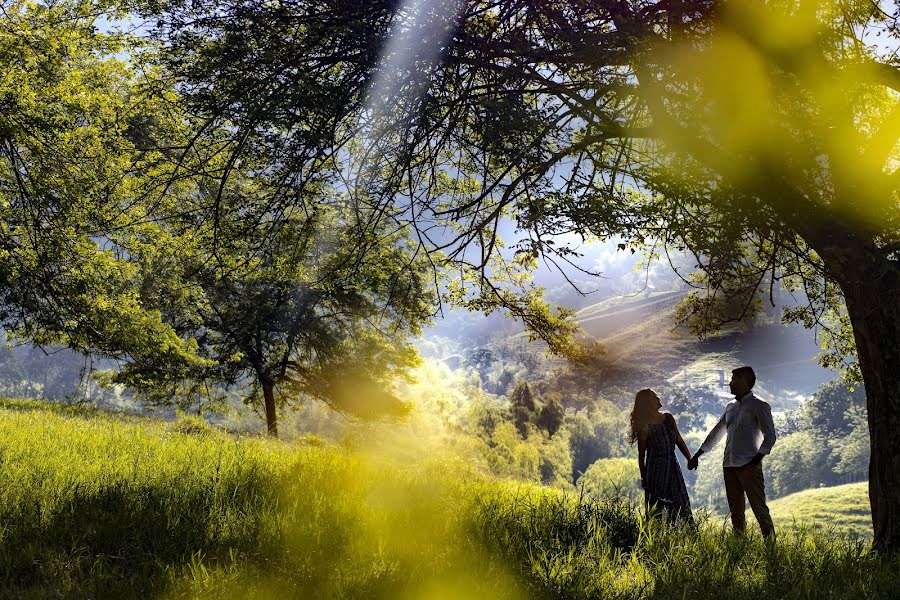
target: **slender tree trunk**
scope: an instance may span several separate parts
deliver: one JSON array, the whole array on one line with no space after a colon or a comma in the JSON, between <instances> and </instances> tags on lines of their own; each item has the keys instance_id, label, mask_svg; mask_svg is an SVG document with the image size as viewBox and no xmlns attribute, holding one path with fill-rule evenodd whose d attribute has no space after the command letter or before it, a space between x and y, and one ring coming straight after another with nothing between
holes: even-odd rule
<instances>
[{"instance_id":1,"label":"slender tree trunk","mask_svg":"<svg viewBox=\"0 0 900 600\"><path fill-rule=\"evenodd\" d=\"M888 259L875 248L866 245L853 248L845 247L837 279L844 295L855 338L858 358L866 390L871 453L869 469L869 491L876 547L893 552L900 551L900 265Z\"/></svg>"},{"instance_id":2,"label":"slender tree trunk","mask_svg":"<svg viewBox=\"0 0 900 600\"><path fill-rule=\"evenodd\" d=\"M274 392L274 382L268 379L261 379L261 383L263 390L265 410L268 435L274 437L278 437L277 424L277 419Z\"/></svg>"}]
</instances>

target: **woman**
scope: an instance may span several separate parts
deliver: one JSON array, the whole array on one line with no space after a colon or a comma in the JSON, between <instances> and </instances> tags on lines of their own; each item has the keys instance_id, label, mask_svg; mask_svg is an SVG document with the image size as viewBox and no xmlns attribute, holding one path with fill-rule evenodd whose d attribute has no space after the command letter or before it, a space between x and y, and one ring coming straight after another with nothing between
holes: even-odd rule
<instances>
[{"instance_id":1,"label":"woman","mask_svg":"<svg viewBox=\"0 0 900 600\"><path fill-rule=\"evenodd\" d=\"M693 523L690 501L680 467L674 453L676 445L686 459L690 459L691 454L680 434L673 416L659 411L662 405L656 393L649 389L644 389L637 393L631 417L630 443L638 442L639 460L642 487L645 491L645 498L648 508L654 506L667 511L670 519L681 517L689 523Z\"/></svg>"}]
</instances>

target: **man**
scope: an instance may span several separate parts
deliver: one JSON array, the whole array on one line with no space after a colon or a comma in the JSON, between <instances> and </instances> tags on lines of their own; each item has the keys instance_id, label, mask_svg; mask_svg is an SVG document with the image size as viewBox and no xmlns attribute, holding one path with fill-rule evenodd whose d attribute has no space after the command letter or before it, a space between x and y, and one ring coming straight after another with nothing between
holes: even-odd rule
<instances>
[{"instance_id":1,"label":"man","mask_svg":"<svg viewBox=\"0 0 900 600\"><path fill-rule=\"evenodd\" d=\"M688 462L688 469L697 469L699 456L711 450L727 433L723 464L726 495L734 531L743 532L745 528L745 495L758 522L764 537L774 542L775 536L774 526L766 503L762 465L763 456L769 454L776 440L776 434L769 404L755 397L752 391L756 378L752 367L744 366L732 371L730 390L736 400L727 405L723 414L695 455Z\"/></svg>"}]
</instances>

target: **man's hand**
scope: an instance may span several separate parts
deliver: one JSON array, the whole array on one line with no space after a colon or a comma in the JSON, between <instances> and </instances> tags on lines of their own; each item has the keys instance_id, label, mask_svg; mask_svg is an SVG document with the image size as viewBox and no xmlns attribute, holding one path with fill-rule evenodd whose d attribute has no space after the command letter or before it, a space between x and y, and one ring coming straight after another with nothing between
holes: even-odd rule
<instances>
[{"instance_id":1,"label":"man's hand","mask_svg":"<svg viewBox=\"0 0 900 600\"><path fill-rule=\"evenodd\" d=\"M688 470L696 470L698 466L699 461L699 457L704 453L702 449L698 449L696 453L688 460Z\"/></svg>"},{"instance_id":2,"label":"man's hand","mask_svg":"<svg viewBox=\"0 0 900 600\"><path fill-rule=\"evenodd\" d=\"M753 466L757 464L761 463L765 455L761 453L758 452L754 458L748 463L744 466Z\"/></svg>"}]
</instances>

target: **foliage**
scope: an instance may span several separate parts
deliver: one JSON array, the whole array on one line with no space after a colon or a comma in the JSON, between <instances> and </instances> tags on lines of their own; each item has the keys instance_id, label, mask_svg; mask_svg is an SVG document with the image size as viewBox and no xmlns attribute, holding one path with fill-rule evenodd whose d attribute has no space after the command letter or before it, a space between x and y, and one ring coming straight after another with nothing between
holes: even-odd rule
<instances>
[{"instance_id":1,"label":"foliage","mask_svg":"<svg viewBox=\"0 0 900 600\"><path fill-rule=\"evenodd\" d=\"M517 385L510 396L510 407L512 420L522 437L527 437L528 433L527 425L535 421L538 406L527 382L522 382Z\"/></svg>"},{"instance_id":2,"label":"foliage","mask_svg":"<svg viewBox=\"0 0 900 600\"><path fill-rule=\"evenodd\" d=\"M522 436L514 424L505 420L495 427L482 450L490 473L498 477L567 488L571 488L572 461L569 444L569 436L567 431L561 432L551 438L531 424L526 424L526 437Z\"/></svg>"},{"instance_id":3,"label":"foliage","mask_svg":"<svg viewBox=\"0 0 900 600\"><path fill-rule=\"evenodd\" d=\"M346 141L338 124L355 119L380 135L370 142L395 176L374 179L385 198L400 192L395 179L405 177L411 185L401 190L417 205L425 222L444 221L459 235L448 244L452 263L464 272L454 294L460 303L479 310L505 308L525 320L560 352L566 348L552 332L566 330L565 313L550 313L531 289L514 297L491 281L503 281L512 261L529 269L540 255L555 262L578 258L578 249L560 241L561 234L578 233L583 239L623 235L630 245L690 249L705 273L691 280L708 288L691 296L681 317L700 333L760 309L764 283L779 280L791 291L803 292L809 304L788 318L832 324L827 337L843 340L839 292L822 263L834 256L821 238L836 216L886 236L876 243L886 256L897 215L889 209L896 190L886 179L894 139L887 125L895 99L890 91L894 66L857 37L865 25L892 18L861 3L807 12L776 4L753 8L738 3L620 13L600 4L569 11L530 0L516 0L510 10L497 12L490 2L438 2L421 9L386 1L330 4L324 12L303 1L271 6L244 1L216 11L205 2L147 5L159 23L155 35L166 43L166 63L183 75L193 109L233 124L236 138L259 137L275 147L293 148L298 161L284 166L295 174L316 171L326 130L337 134L326 152ZM379 56L377 49L390 36L392 19L405 21L418 45ZM514 261L502 260L498 226L503 217L514 221L521 236ZM866 190L865 210L851 210L857 186ZM787 46L805 60L789 64L779 59ZM796 218L809 209L823 217L814 223ZM742 94L724 73L742 73ZM239 29L246 48L228 52ZM785 189L776 198L766 192L774 179ZM390 112L380 105L386 92L395 92ZM835 86L819 85L825 73L835 73ZM859 175L852 157L865 156ZM598 90L586 97L570 90ZM770 39L755 32L779 31Z\"/></svg>"},{"instance_id":4,"label":"foliage","mask_svg":"<svg viewBox=\"0 0 900 600\"><path fill-rule=\"evenodd\" d=\"M603 371L599 361L604 354L599 348L595 348L594 354L587 360L574 362L570 361L546 373L535 386L542 393L554 392L560 395L563 406L579 411L590 408L603 393L605 387L604 382Z\"/></svg>"},{"instance_id":5,"label":"foliage","mask_svg":"<svg viewBox=\"0 0 900 600\"><path fill-rule=\"evenodd\" d=\"M858 385L851 387L844 381L837 379L822 385L816 391L800 408L800 417L804 422L805 427L823 436L830 437L838 437L845 436L850 433L855 423L848 413L851 408L865 409L866 402L864 386Z\"/></svg>"},{"instance_id":6,"label":"foliage","mask_svg":"<svg viewBox=\"0 0 900 600\"><path fill-rule=\"evenodd\" d=\"M834 466L831 451L824 439L812 432L803 431L779 438L771 453L764 462L764 469L773 498L783 496L809 488L814 488L826 485L833 479L832 470Z\"/></svg>"},{"instance_id":7,"label":"foliage","mask_svg":"<svg viewBox=\"0 0 900 600\"><path fill-rule=\"evenodd\" d=\"M198 219L190 233L190 251L183 252L177 267L184 271L183 285L193 291L189 297L172 300L180 303L176 325L181 335L198 341L198 353L208 361L204 368L185 371L161 370L153 361L137 360L128 363L111 378L167 403L183 393L183 380L231 385L253 383L247 402L257 406L265 404L268 426L273 429L277 390L277 404L297 403L303 397L314 397L345 413L365 417L405 413L405 408L386 388L418 362L418 355L408 338L419 333L434 311L434 294L425 278L424 264L409 250L406 234L376 221L359 224L356 214L317 204L316 198L295 197L296 206L283 208L277 220L268 216L269 206L257 198L256 186L262 183L249 177L222 199L216 223ZM317 189L308 194L326 193Z\"/></svg>"},{"instance_id":8,"label":"foliage","mask_svg":"<svg viewBox=\"0 0 900 600\"><path fill-rule=\"evenodd\" d=\"M566 412L555 393L549 393L543 398L536 397L528 383L522 381L514 388L505 411L500 402L491 400L480 390L468 390L468 394L473 395L462 427L452 429L457 440L472 434L483 442L479 452L487 462L491 473L500 476L570 488L594 462L601 458L620 457L628 454L623 432L628 416L609 401L597 401L591 409L573 414Z\"/></svg>"},{"instance_id":9,"label":"foliage","mask_svg":"<svg viewBox=\"0 0 900 600\"><path fill-rule=\"evenodd\" d=\"M788 409L774 416L774 424L779 435L787 435L798 432L804 428L804 422L800 415L800 411L796 409Z\"/></svg>"},{"instance_id":10,"label":"foliage","mask_svg":"<svg viewBox=\"0 0 900 600\"><path fill-rule=\"evenodd\" d=\"M274 147L257 137L244 139L242 159L226 156L231 125L200 117L188 108L195 89L156 64L158 45L121 32L115 23L131 7L110 2L68 1L49 3L13 3L0 19L0 57L3 61L0 179L3 183L0 276L3 280L0 325L37 344L63 344L86 353L98 353L123 360L125 368L99 376L105 384L124 383L155 402L225 406L229 398L222 386L247 384L251 375L267 398L267 415L274 415L274 385L281 387L281 402L304 394L324 399L343 411L364 416L405 411L384 385L418 361L415 350L407 341L434 312L434 282L425 282L425 258L417 258L406 230L379 210L351 209L325 185L331 173L320 160L307 178L279 179L278 167L288 160L285 146ZM111 27L97 26L104 18L114 21Z\"/></svg>"},{"instance_id":11,"label":"foliage","mask_svg":"<svg viewBox=\"0 0 900 600\"><path fill-rule=\"evenodd\" d=\"M119 358L139 353L154 361L161 369L199 362L192 341L180 339L162 317L161 308L152 294L143 294L143 266L129 253L145 231L153 229L152 213L165 214L186 190L173 174L176 160L171 149L188 143L176 126L159 136L160 147L146 145L146 135L167 118L177 102L172 91L162 84L159 71L147 65L139 70L122 58L145 50L136 38L114 30L103 31L97 26L104 15L113 20L124 15L125 7L114 2L68 1L5 3L0 24L0 99L0 292L0 325L39 345L62 344L86 353L95 352Z\"/></svg>"},{"instance_id":12,"label":"foliage","mask_svg":"<svg viewBox=\"0 0 900 600\"><path fill-rule=\"evenodd\" d=\"M614 404L606 401L599 401L588 411L579 411L576 415L566 417L566 426L570 431L573 460L573 481L577 481L587 470L589 466L599 459L630 455L631 451L626 444L625 435L628 423L627 412L620 411ZM636 462L636 456L632 459Z\"/></svg>"},{"instance_id":13,"label":"foliage","mask_svg":"<svg viewBox=\"0 0 900 600\"><path fill-rule=\"evenodd\" d=\"M837 463L834 468L834 473L854 479L862 479L868 476L870 453L870 443L867 419L865 412L861 407L853 406L846 412L846 419L852 425L849 434L840 441L833 450L833 455L836 459Z\"/></svg>"},{"instance_id":14,"label":"foliage","mask_svg":"<svg viewBox=\"0 0 900 600\"><path fill-rule=\"evenodd\" d=\"M552 437L560 429L563 424L565 416L565 410L559 400L554 396L548 397L540 410L537 419L537 427L548 433Z\"/></svg>"},{"instance_id":15,"label":"foliage","mask_svg":"<svg viewBox=\"0 0 900 600\"><path fill-rule=\"evenodd\" d=\"M540 483L546 486L551 486L563 489L571 489L572 457L571 458L569 433L563 429L551 437L543 432L539 434L542 439L540 465L539 464Z\"/></svg>"}]
</instances>

